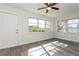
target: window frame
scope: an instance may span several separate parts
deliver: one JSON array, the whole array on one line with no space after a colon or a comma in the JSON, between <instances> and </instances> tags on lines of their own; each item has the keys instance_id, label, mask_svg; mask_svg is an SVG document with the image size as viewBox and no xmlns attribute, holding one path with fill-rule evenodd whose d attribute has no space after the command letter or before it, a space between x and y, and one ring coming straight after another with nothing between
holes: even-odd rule
<instances>
[{"instance_id":1,"label":"window frame","mask_svg":"<svg viewBox=\"0 0 79 59\"><path fill-rule=\"evenodd\" d=\"M67 21L65 20L61 20L57 21L57 32L67 32ZM64 28L65 31L63 31L59 30L59 29L58 25L59 27L58 23L60 22L64 22L64 25L61 27L65 26L65 30ZM63 28L62 27L62 29L63 29Z\"/></svg>"},{"instance_id":2,"label":"window frame","mask_svg":"<svg viewBox=\"0 0 79 59\"><path fill-rule=\"evenodd\" d=\"M38 25L38 19L37 18L29 17L28 20L28 30L29 32L33 32L35 31L30 31L29 26L29 22L30 24L29 19L36 19L37 21L37 27ZM34 32L39 32L37 31L36 31ZM36 23L35 22L35 24L36 24Z\"/></svg>"},{"instance_id":3,"label":"window frame","mask_svg":"<svg viewBox=\"0 0 79 59\"><path fill-rule=\"evenodd\" d=\"M45 21L45 28L42 29L48 30L46 28L46 21L47 21L51 23L50 24L52 23L50 21L41 19L30 17L28 19L28 27L29 29L29 22L30 24L29 19L36 19L37 20L37 24L38 28L40 24L39 21L40 20L41 20ZM51 25L50 26L48 31L44 31L47 32L51 32ZM28 29L30 31L28 32L33 32L35 31L31 31ZM39 32L39 31L40 30L36 31ZM43 32L42 30L41 32ZM35 24L36 24L36 23L35 22Z\"/></svg>"},{"instance_id":4,"label":"window frame","mask_svg":"<svg viewBox=\"0 0 79 59\"><path fill-rule=\"evenodd\" d=\"M66 32L73 33L77 33L75 32L69 32L68 27L68 22L69 20L73 20L78 19L78 23L70 23L73 24L77 24L78 25L77 28L78 31L79 27L79 18L71 18L73 19L62 20L58 20L57 23L57 32L65 32L63 31L59 31L58 27L58 25L59 27L58 22L65 21L66 21L66 25L65 23L66 29L65 28ZM79 33L79 31L76 32Z\"/></svg>"},{"instance_id":5,"label":"window frame","mask_svg":"<svg viewBox=\"0 0 79 59\"><path fill-rule=\"evenodd\" d=\"M78 19L78 23L69 23L72 24L77 24L77 28L70 27L73 29L74 29L78 30L79 26L79 18L72 18L74 19L69 19L71 20L75 21L73 20ZM71 32L68 30L69 26L68 28L68 23L67 23L67 31L70 33L79 33L79 31ZM66 21L68 22L70 20Z\"/></svg>"}]
</instances>

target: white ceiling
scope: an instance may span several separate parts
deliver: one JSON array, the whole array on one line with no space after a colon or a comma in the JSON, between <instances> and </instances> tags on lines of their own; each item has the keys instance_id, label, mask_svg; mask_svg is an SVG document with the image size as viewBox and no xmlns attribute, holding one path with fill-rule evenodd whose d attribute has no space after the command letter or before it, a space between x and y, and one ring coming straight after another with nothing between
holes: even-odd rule
<instances>
[{"instance_id":1,"label":"white ceiling","mask_svg":"<svg viewBox=\"0 0 79 59\"><path fill-rule=\"evenodd\" d=\"M46 6L42 3L5 3L6 5L18 8L24 10L28 11L26 10L28 10L35 13L40 14L41 14L52 17L58 17L65 16L63 17L70 15L75 14L73 13L78 13L79 11L79 3L60 3L55 6L60 8L59 9L58 11L54 10L50 10L46 15L45 10L46 9L42 10L38 10L36 9L42 7Z\"/></svg>"}]
</instances>

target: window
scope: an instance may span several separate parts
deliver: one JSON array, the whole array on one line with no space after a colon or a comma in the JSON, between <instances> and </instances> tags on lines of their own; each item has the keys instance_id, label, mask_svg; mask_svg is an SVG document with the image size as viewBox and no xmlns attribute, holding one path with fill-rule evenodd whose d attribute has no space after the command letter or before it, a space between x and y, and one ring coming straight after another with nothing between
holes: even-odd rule
<instances>
[{"instance_id":1,"label":"window","mask_svg":"<svg viewBox=\"0 0 79 59\"><path fill-rule=\"evenodd\" d=\"M68 32L77 33L79 29L78 28L79 23L78 25L79 22L79 19L71 19L73 20L68 20Z\"/></svg>"},{"instance_id":2,"label":"window","mask_svg":"<svg viewBox=\"0 0 79 59\"><path fill-rule=\"evenodd\" d=\"M38 20L36 19L30 18L29 21L29 31L31 32L34 31L32 32L37 32L38 30Z\"/></svg>"},{"instance_id":3,"label":"window","mask_svg":"<svg viewBox=\"0 0 79 59\"><path fill-rule=\"evenodd\" d=\"M63 21L58 21L57 25L58 27L57 31L60 32L66 32L66 21L62 20Z\"/></svg>"},{"instance_id":4,"label":"window","mask_svg":"<svg viewBox=\"0 0 79 59\"><path fill-rule=\"evenodd\" d=\"M60 32L65 32L78 33L79 31L79 19L72 19L70 20L62 20L57 22L57 27L58 25L57 31Z\"/></svg>"},{"instance_id":5,"label":"window","mask_svg":"<svg viewBox=\"0 0 79 59\"><path fill-rule=\"evenodd\" d=\"M46 32L45 25L45 21L43 20L39 20L39 32Z\"/></svg>"},{"instance_id":6,"label":"window","mask_svg":"<svg viewBox=\"0 0 79 59\"><path fill-rule=\"evenodd\" d=\"M29 18L29 32L46 32L50 31L50 26L51 28L50 22L45 20L40 20L32 18Z\"/></svg>"},{"instance_id":7,"label":"window","mask_svg":"<svg viewBox=\"0 0 79 59\"><path fill-rule=\"evenodd\" d=\"M46 30L49 31L50 31L51 27L51 23L48 21L46 21Z\"/></svg>"}]
</instances>

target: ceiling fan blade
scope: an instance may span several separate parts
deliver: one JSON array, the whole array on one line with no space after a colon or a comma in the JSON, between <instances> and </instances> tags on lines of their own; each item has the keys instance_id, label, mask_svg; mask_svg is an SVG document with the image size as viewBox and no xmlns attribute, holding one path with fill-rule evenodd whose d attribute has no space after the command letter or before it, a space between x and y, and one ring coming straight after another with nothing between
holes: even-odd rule
<instances>
[{"instance_id":1,"label":"ceiling fan blade","mask_svg":"<svg viewBox=\"0 0 79 59\"><path fill-rule=\"evenodd\" d=\"M39 10L47 8L48 7L43 7L41 8L36 9Z\"/></svg>"},{"instance_id":2,"label":"ceiling fan blade","mask_svg":"<svg viewBox=\"0 0 79 59\"><path fill-rule=\"evenodd\" d=\"M46 10L46 13L48 13L48 10Z\"/></svg>"},{"instance_id":3,"label":"ceiling fan blade","mask_svg":"<svg viewBox=\"0 0 79 59\"><path fill-rule=\"evenodd\" d=\"M59 8L55 7L51 7L52 9L59 10Z\"/></svg>"},{"instance_id":4,"label":"ceiling fan blade","mask_svg":"<svg viewBox=\"0 0 79 59\"><path fill-rule=\"evenodd\" d=\"M50 6L54 6L55 5L59 3L50 3Z\"/></svg>"},{"instance_id":5,"label":"ceiling fan blade","mask_svg":"<svg viewBox=\"0 0 79 59\"><path fill-rule=\"evenodd\" d=\"M48 3L43 3L48 7L49 7Z\"/></svg>"}]
</instances>

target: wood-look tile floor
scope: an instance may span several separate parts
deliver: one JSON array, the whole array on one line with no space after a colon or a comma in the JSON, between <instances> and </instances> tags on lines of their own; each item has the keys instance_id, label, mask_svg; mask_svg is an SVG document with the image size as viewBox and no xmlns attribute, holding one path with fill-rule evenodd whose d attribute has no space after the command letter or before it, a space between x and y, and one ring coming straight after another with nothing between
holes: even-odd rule
<instances>
[{"instance_id":1,"label":"wood-look tile floor","mask_svg":"<svg viewBox=\"0 0 79 59\"><path fill-rule=\"evenodd\" d=\"M0 52L0 56L79 56L79 43L72 42L64 40L58 39L54 39L56 38L52 39L51 39L38 42L27 44L20 46L9 48L5 49L1 49Z\"/></svg>"}]
</instances>

